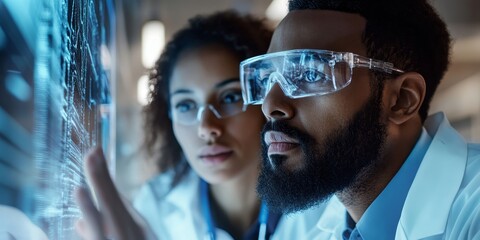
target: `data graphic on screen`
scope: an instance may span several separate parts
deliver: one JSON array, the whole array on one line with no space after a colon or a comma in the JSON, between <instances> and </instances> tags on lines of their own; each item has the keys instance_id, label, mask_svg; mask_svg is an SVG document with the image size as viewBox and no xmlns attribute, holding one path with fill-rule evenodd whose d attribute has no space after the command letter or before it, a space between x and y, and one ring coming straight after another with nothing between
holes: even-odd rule
<instances>
[{"instance_id":1,"label":"data graphic on screen","mask_svg":"<svg viewBox=\"0 0 480 240\"><path fill-rule=\"evenodd\" d=\"M49 239L75 239L74 223L81 215L73 196L74 188L86 184L83 172L83 156L94 146L103 145L107 156L111 156L112 129L114 117L114 78L113 74L115 47L114 37L115 21L113 1L109 0L2 0L0 4L0 199L0 205L12 207L18 209L45 232ZM114 167L114 163L110 161L110 167Z\"/></svg>"}]
</instances>

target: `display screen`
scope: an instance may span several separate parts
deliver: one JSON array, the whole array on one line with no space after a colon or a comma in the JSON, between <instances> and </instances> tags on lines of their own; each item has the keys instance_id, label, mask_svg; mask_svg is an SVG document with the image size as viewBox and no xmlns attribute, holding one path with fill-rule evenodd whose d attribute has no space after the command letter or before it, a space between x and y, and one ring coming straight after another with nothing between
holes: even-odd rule
<instances>
[{"instance_id":1,"label":"display screen","mask_svg":"<svg viewBox=\"0 0 480 240\"><path fill-rule=\"evenodd\" d=\"M73 190L86 182L83 173L83 157L88 150L97 145L103 145L107 151L113 152L111 142L112 113L114 109L113 94L113 55L115 51L114 37L115 21L113 1L107 0L61 0L57 1L43 0L2 0L0 4L0 199L0 205L15 208L23 213L51 239L75 239L74 223L81 215L73 197Z\"/></svg>"}]
</instances>

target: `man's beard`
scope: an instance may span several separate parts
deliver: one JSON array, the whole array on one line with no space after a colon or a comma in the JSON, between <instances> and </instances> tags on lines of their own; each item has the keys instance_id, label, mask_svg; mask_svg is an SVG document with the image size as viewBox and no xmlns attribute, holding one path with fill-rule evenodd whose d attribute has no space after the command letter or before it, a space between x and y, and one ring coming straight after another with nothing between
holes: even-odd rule
<instances>
[{"instance_id":1,"label":"man's beard","mask_svg":"<svg viewBox=\"0 0 480 240\"><path fill-rule=\"evenodd\" d=\"M355 115L346 127L332 131L322 144L317 143L313 137L289 125L284 121L267 122L262 132L262 137L269 130L278 131L298 140L304 156L301 168L297 170L291 171L282 167L281 162L285 161L288 156L280 155L271 155L272 163L281 163L273 169L270 163L268 153L268 146L262 140L262 167L259 178L257 189L261 197L268 204L270 211L288 213L303 210L318 204L328 199L335 193L358 184L359 178L368 178L379 159L386 136L386 125L380 122L380 94L372 94L369 100L359 112Z\"/></svg>"}]
</instances>

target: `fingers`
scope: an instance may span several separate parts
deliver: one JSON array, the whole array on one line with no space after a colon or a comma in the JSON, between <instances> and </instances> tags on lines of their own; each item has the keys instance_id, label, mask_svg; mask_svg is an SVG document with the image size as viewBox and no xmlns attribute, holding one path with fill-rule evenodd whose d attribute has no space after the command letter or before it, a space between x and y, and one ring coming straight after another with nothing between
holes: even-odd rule
<instances>
[{"instance_id":1,"label":"fingers","mask_svg":"<svg viewBox=\"0 0 480 240\"><path fill-rule=\"evenodd\" d=\"M101 148L96 148L89 153L85 159L85 168L87 177L94 190L98 201L99 207L103 214L105 218L114 222L117 220L122 218L125 214L126 210L120 197L111 178L107 168L106 161L103 155Z\"/></svg>"},{"instance_id":2,"label":"fingers","mask_svg":"<svg viewBox=\"0 0 480 240\"><path fill-rule=\"evenodd\" d=\"M83 239L95 240L99 240L104 239L102 218L100 213L96 208L89 194L86 189L82 188L77 188L75 194L75 196L84 217L84 220L79 220L76 225L77 232L80 234Z\"/></svg>"},{"instance_id":3,"label":"fingers","mask_svg":"<svg viewBox=\"0 0 480 240\"><path fill-rule=\"evenodd\" d=\"M97 198L99 209L102 214L104 225L100 223L96 226L103 227L108 230L107 234L112 236L116 239L141 239L142 234L141 230L128 211L123 202L110 176L104 156L101 148L96 148L87 155L85 159L85 173L90 183L93 188Z\"/></svg>"},{"instance_id":4,"label":"fingers","mask_svg":"<svg viewBox=\"0 0 480 240\"><path fill-rule=\"evenodd\" d=\"M80 239L87 240L92 240L93 238L93 230L89 229L92 228L87 224L90 224L83 219L80 219L75 222L75 229L80 238Z\"/></svg>"},{"instance_id":5,"label":"fingers","mask_svg":"<svg viewBox=\"0 0 480 240\"><path fill-rule=\"evenodd\" d=\"M75 229L77 233L80 237L82 239L88 239L88 235L89 235L87 227L85 221L82 219L80 219L75 222Z\"/></svg>"}]
</instances>

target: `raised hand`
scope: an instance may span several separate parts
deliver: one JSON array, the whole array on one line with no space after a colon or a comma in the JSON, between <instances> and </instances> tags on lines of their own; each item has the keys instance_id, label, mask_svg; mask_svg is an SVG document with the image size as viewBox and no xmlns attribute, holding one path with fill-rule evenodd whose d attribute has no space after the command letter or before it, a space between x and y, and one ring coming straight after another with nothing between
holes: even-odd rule
<instances>
[{"instance_id":1,"label":"raised hand","mask_svg":"<svg viewBox=\"0 0 480 240\"><path fill-rule=\"evenodd\" d=\"M90 185L96 196L98 204L98 209L95 205L88 190L84 188L78 188L76 191L76 198L84 217L78 221L76 225L76 229L81 238L88 240L106 240L104 239L127 240L133 239L137 240L146 239L148 234L146 226L142 226L142 222L129 207L128 203L123 202L109 174L105 159L101 148L96 148L89 153L85 158L85 163L84 167L86 176ZM148 240L153 238L149 235Z\"/></svg>"}]
</instances>

